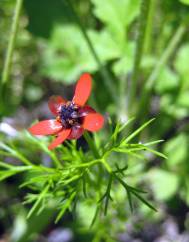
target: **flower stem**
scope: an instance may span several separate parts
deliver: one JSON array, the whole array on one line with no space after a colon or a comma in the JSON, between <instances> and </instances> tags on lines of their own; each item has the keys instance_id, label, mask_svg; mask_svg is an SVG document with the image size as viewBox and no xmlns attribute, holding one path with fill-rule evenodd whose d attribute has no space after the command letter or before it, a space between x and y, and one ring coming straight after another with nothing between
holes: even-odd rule
<instances>
[{"instance_id":1,"label":"flower stem","mask_svg":"<svg viewBox=\"0 0 189 242\"><path fill-rule=\"evenodd\" d=\"M143 53L143 49L144 45L146 28L148 17L150 2L152 0L141 0L140 14L139 19L138 30L138 34L136 43L136 47L134 61L133 71L131 80L131 84L129 100L128 106L130 111L130 117L131 115L132 117L134 109L130 107L133 107L135 96L136 98L137 86L137 81L139 78L140 66L142 58Z\"/></svg>"},{"instance_id":2,"label":"flower stem","mask_svg":"<svg viewBox=\"0 0 189 242\"><path fill-rule=\"evenodd\" d=\"M22 5L23 1L24 0L17 0L16 3L15 10L13 18L9 41L6 55L5 60L3 71L2 73L1 88L8 82L11 68L12 58L15 45L17 32L18 31L19 19Z\"/></svg>"},{"instance_id":3,"label":"flower stem","mask_svg":"<svg viewBox=\"0 0 189 242\"><path fill-rule=\"evenodd\" d=\"M98 54L97 53L91 40L77 13L74 8L72 3L71 0L68 0L67 2L71 11L72 14L80 29L87 44L98 66L105 85L111 96L116 103L117 103L116 87L108 71L104 65L102 63Z\"/></svg>"},{"instance_id":4,"label":"flower stem","mask_svg":"<svg viewBox=\"0 0 189 242\"><path fill-rule=\"evenodd\" d=\"M182 23L179 28L177 30L168 44L167 47L160 58L160 59L149 77L146 82L146 84L143 89L142 92L141 99L139 103L137 115L138 115L137 119L141 120L142 123L143 121L146 116L148 112L150 102L151 92L153 88L154 84L154 83L158 77L159 74L164 65L165 65L176 48L178 44L182 38L186 30L186 25L185 27Z\"/></svg>"},{"instance_id":5,"label":"flower stem","mask_svg":"<svg viewBox=\"0 0 189 242\"><path fill-rule=\"evenodd\" d=\"M185 32L186 29L184 25L182 24L177 30L168 45L164 52L160 58L160 59L155 68L148 79L146 83L146 89L150 90L151 88L152 90L153 85L159 74L162 68L166 63L169 58L175 49L179 42L183 36Z\"/></svg>"},{"instance_id":6,"label":"flower stem","mask_svg":"<svg viewBox=\"0 0 189 242\"><path fill-rule=\"evenodd\" d=\"M92 151L95 158L98 159L100 158L100 156L96 146L94 143L94 142L87 131L84 133L84 137L88 144L91 150Z\"/></svg>"},{"instance_id":7,"label":"flower stem","mask_svg":"<svg viewBox=\"0 0 189 242\"><path fill-rule=\"evenodd\" d=\"M151 53L152 47L153 28L154 20L154 15L157 3L157 0L151 0L150 3L148 17L146 27L145 39L144 46L144 52L147 54Z\"/></svg>"}]
</instances>

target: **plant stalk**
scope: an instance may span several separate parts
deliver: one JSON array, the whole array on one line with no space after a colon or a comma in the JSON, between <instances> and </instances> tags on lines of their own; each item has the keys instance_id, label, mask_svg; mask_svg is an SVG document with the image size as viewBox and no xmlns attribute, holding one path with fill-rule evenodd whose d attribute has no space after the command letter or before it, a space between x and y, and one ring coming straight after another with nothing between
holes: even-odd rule
<instances>
[{"instance_id":1,"label":"plant stalk","mask_svg":"<svg viewBox=\"0 0 189 242\"><path fill-rule=\"evenodd\" d=\"M16 3L15 10L13 18L12 25L11 29L9 43L8 41L8 46L6 54L5 61L2 74L1 87L7 83L9 79L9 75L10 75L12 61L13 53L15 46L16 38L18 29L19 21L20 14L23 1L24 0L17 0Z\"/></svg>"},{"instance_id":2,"label":"plant stalk","mask_svg":"<svg viewBox=\"0 0 189 242\"><path fill-rule=\"evenodd\" d=\"M138 115L137 120L141 120L142 123L148 112L150 104L150 99L152 90L155 82L160 72L167 62L175 50L178 44L182 38L185 33L187 27L182 24L180 26L174 34L172 38L168 44L167 47L160 58L160 59L149 77L147 80L146 84L143 89L142 92L141 99L139 103L137 115Z\"/></svg>"},{"instance_id":3,"label":"plant stalk","mask_svg":"<svg viewBox=\"0 0 189 242\"><path fill-rule=\"evenodd\" d=\"M150 54L152 50L152 45L153 29L154 19L155 13L157 2L157 0L151 0L150 3L148 17L146 27L145 38L144 47L144 51L146 54Z\"/></svg>"},{"instance_id":4,"label":"plant stalk","mask_svg":"<svg viewBox=\"0 0 189 242\"><path fill-rule=\"evenodd\" d=\"M147 81L146 84L145 88L148 90L152 89L153 86L155 81L157 78L161 70L166 63L180 41L184 34L186 29L186 27L182 24L177 30L174 34L167 47L164 52L160 58L160 59L152 72Z\"/></svg>"},{"instance_id":5,"label":"plant stalk","mask_svg":"<svg viewBox=\"0 0 189 242\"><path fill-rule=\"evenodd\" d=\"M91 150L92 151L95 158L98 159L100 158L100 155L97 149L96 145L95 145L93 140L87 131L84 133L84 137L88 144Z\"/></svg>"},{"instance_id":6,"label":"plant stalk","mask_svg":"<svg viewBox=\"0 0 189 242\"><path fill-rule=\"evenodd\" d=\"M131 80L130 93L129 99L128 101L128 105L130 112L129 111L129 116L132 116L134 111L133 108L134 105L137 92L138 83L137 82L139 78L140 74L140 67L142 59L144 43L145 41L145 35L148 17L149 9L150 4L151 0L141 0L140 14L139 19L137 34L136 47L134 61L133 71Z\"/></svg>"}]
</instances>

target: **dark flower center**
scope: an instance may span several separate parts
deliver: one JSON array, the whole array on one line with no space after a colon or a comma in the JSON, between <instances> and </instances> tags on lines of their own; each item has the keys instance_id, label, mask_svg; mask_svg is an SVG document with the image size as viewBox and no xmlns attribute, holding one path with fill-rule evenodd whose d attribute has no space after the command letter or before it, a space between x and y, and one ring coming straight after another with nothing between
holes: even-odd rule
<instances>
[{"instance_id":1,"label":"dark flower center","mask_svg":"<svg viewBox=\"0 0 189 242\"><path fill-rule=\"evenodd\" d=\"M65 105L62 105L61 108L59 116L63 126L65 127L63 128L71 128L72 126L76 126L81 125L82 121L82 119L80 115L79 114L79 110L80 108L78 106L71 102L69 102Z\"/></svg>"}]
</instances>

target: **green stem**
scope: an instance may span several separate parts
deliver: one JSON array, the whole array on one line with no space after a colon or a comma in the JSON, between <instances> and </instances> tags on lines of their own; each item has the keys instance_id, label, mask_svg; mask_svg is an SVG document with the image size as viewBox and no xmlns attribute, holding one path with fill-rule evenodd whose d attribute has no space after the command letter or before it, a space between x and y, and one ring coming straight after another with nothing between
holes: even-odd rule
<instances>
[{"instance_id":1,"label":"green stem","mask_svg":"<svg viewBox=\"0 0 189 242\"><path fill-rule=\"evenodd\" d=\"M17 0L16 3L15 10L13 18L11 30L10 37L8 45L8 47L5 60L4 66L2 74L1 86L5 85L8 81L10 73L12 60L13 53L15 45L17 32L18 30L19 20L22 4L23 0Z\"/></svg>"},{"instance_id":2,"label":"green stem","mask_svg":"<svg viewBox=\"0 0 189 242\"><path fill-rule=\"evenodd\" d=\"M79 17L72 4L71 0L68 0L67 2L74 18L77 23L90 50L92 55L98 66L99 67L100 73L104 81L104 83L111 96L116 103L117 103L116 87L107 69L106 68L102 63L95 49L93 44L82 23Z\"/></svg>"},{"instance_id":3,"label":"green stem","mask_svg":"<svg viewBox=\"0 0 189 242\"><path fill-rule=\"evenodd\" d=\"M117 112L117 118L119 122L120 120L123 124L127 119L127 113L126 96L126 87L125 76L121 76L123 77L120 77L119 84L119 112Z\"/></svg>"},{"instance_id":4,"label":"green stem","mask_svg":"<svg viewBox=\"0 0 189 242\"><path fill-rule=\"evenodd\" d=\"M90 148L93 153L94 156L97 160L97 162L100 157L100 155L94 142L88 132L86 131L84 134L84 138L85 138ZM98 182L99 186L101 184L103 172L101 164L98 164ZM103 162L102 160L99 161ZM95 162L96 164L96 161Z\"/></svg>"},{"instance_id":5,"label":"green stem","mask_svg":"<svg viewBox=\"0 0 189 242\"><path fill-rule=\"evenodd\" d=\"M164 52L160 58L160 59L155 68L152 72L146 83L146 89L151 90L154 84L154 83L158 76L162 68L166 63L180 41L184 34L186 29L186 27L182 24L177 30L174 35Z\"/></svg>"},{"instance_id":6,"label":"green stem","mask_svg":"<svg viewBox=\"0 0 189 242\"><path fill-rule=\"evenodd\" d=\"M77 165L73 165L69 167L72 168L82 168L80 167L84 168L86 167L87 168L88 168L97 164L102 163L102 160L101 159L97 159L90 162L84 163Z\"/></svg>"},{"instance_id":7,"label":"green stem","mask_svg":"<svg viewBox=\"0 0 189 242\"><path fill-rule=\"evenodd\" d=\"M133 108L130 107L132 107L134 103L134 99L136 98L137 88L137 82L139 78L140 72L140 66L142 58L143 53L143 49L144 45L146 28L148 16L150 1L152 0L141 0L141 4L139 20L138 29L138 34L137 38L135 55L134 59L134 63L133 72L131 80L131 86L130 91L129 102L128 106L131 111L130 116L134 115L133 114Z\"/></svg>"},{"instance_id":8,"label":"green stem","mask_svg":"<svg viewBox=\"0 0 189 242\"><path fill-rule=\"evenodd\" d=\"M168 44L167 47L160 58L160 59L149 77L142 91L141 100L139 103L137 115L139 120L143 121L147 114L149 109L151 93L154 85L154 83L158 77L158 76L162 69L165 65L175 50L178 44L182 38L186 30L186 26L185 25L184 27L182 23L181 25L177 30Z\"/></svg>"},{"instance_id":9,"label":"green stem","mask_svg":"<svg viewBox=\"0 0 189 242\"><path fill-rule=\"evenodd\" d=\"M149 53L151 52L152 48L152 37L154 36L152 36L154 20L154 15L156 7L157 1L158 0L152 0L150 1L149 12L147 22L146 28L145 39L144 48L144 52L148 54Z\"/></svg>"},{"instance_id":10,"label":"green stem","mask_svg":"<svg viewBox=\"0 0 189 242\"><path fill-rule=\"evenodd\" d=\"M112 174L112 169L108 163L104 158L102 161L102 162L104 165L107 171L111 174Z\"/></svg>"},{"instance_id":11,"label":"green stem","mask_svg":"<svg viewBox=\"0 0 189 242\"><path fill-rule=\"evenodd\" d=\"M84 138L85 138L91 150L92 151L95 158L98 159L100 158L100 155L95 144L94 143L94 142L87 131L84 133Z\"/></svg>"}]
</instances>

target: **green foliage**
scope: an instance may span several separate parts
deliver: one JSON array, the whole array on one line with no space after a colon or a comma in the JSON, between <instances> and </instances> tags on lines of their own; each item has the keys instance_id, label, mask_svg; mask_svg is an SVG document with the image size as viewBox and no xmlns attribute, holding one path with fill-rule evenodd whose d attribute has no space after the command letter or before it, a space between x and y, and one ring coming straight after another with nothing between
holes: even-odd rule
<instances>
[{"instance_id":1,"label":"green foliage","mask_svg":"<svg viewBox=\"0 0 189 242\"><path fill-rule=\"evenodd\" d=\"M43 119L47 115L44 102L50 95L66 93L65 98L70 96L69 85L75 83L82 72L90 72L94 78L94 92L90 102L108 118L111 124L100 133L91 137L87 132L84 136L88 144L88 149L85 143L68 142L63 146L52 152L47 149L48 138L35 138L26 133L15 136L0 134L0 160L1 202L0 216L2 227L8 235L10 230L10 218L15 220L13 233L10 237L20 242L37 241L36 235L46 228L51 221L57 219L58 226L62 224L62 215L66 220L66 226L71 226L78 241L118 241L118 234L125 232L125 223L134 224L134 238L146 229L145 223L164 222L169 216L177 220L183 213L183 222L187 214L178 207L182 200L182 207L189 206L188 151L189 77L188 58L189 54L188 35L188 0L147 1L135 0L82 0L74 1L54 0L24 0L18 24L18 34L11 30L16 0L0 0L0 6L0 71L1 78L3 72L7 47L12 37L15 39L11 64L5 89L0 86L0 132L11 132L2 125L9 123L19 131L28 126L36 118ZM136 95L129 105L129 96L132 91L133 66L136 51L136 42L141 43L140 28L145 21L143 50L136 83ZM149 197L144 191L150 191L155 200L158 213L153 213L148 207L152 208L148 201ZM146 9L149 2L149 12L139 20L141 9ZM141 124L155 116L157 120L149 126ZM67 221L68 210L72 212L74 218L71 225ZM136 116L135 123L130 124L129 116ZM129 214L129 207L135 209L136 216ZM27 191L26 205L20 203ZM81 225L91 230L78 231ZM75 16L69 3L74 4ZM129 122L123 125L124 121L129 119ZM126 232L129 236L129 225ZM144 133L139 132L145 127ZM163 138L165 141L159 145ZM26 213L31 217L27 218ZM4 95L5 100L1 100Z\"/></svg>"},{"instance_id":2,"label":"green foliage","mask_svg":"<svg viewBox=\"0 0 189 242\"><path fill-rule=\"evenodd\" d=\"M90 52L90 50L87 45L83 37L81 32L77 26L73 25L66 25L62 28L60 25L55 26L50 39L45 42L46 49L45 47L42 57L42 63L41 70L42 74L56 80L61 81L65 83L73 83L80 74L81 73L87 71L91 73L98 70L98 66ZM97 53L99 54L100 59L104 62L119 57L120 53L119 47L116 45L107 31L103 30L97 33L97 32L91 29L88 33L93 43L95 44ZM107 49L102 46L106 45ZM72 40L70 43L70 38Z\"/></svg>"},{"instance_id":3,"label":"green foliage","mask_svg":"<svg viewBox=\"0 0 189 242\"><path fill-rule=\"evenodd\" d=\"M173 92L177 90L179 86L179 79L177 75L171 70L165 67L161 72L159 75L158 81L156 83L155 89L158 94L161 94Z\"/></svg>"},{"instance_id":4,"label":"green foliage","mask_svg":"<svg viewBox=\"0 0 189 242\"><path fill-rule=\"evenodd\" d=\"M125 41L126 29L129 25L135 19L139 12L139 7L140 1L138 0L131 1L125 0L118 1L114 0L110 0L110 1L106 0L102 2L103 1L97 0L92 0L92 2L95 6L94 11L95 16L99 18L110 30L114 36L115 39L121 46L123 49L126 43Z\"/></svg>"},{"instance_id":5,"label":"green foliage","mask_svg":"<svg viewBox=\"0 0 189 242\"><path fill-rule=\"evenodd\" d=\"M189 5L189 0L179 0L180 2L184 4Z\"/></svg>"},{"instance_id":6,"label":"green foliage","mask_svg":"<svg viewBox=\"0 0 189 242\"><path fill-rule=\"evenodd\" d=\"M179 186L179 176L176 175L178 174L174 174L170 172L161 169L155 168L153 169L152 169L147 177L152 185L152 188L155 194L156 199L163 200L167 200L169 199L176 194L177 191Z\"/></svg>"},{"instance_id":7,"label":"green foliage","mask_svg":"<svg viewBox=\"0 0 189 242\"><path fill-rule=\"evenodd\" d=\"M177 118L181 118L186 116L188 112L189 96L189 82L188 75L187 58L189 51L188 45L183 45L179 50L177 54L174 62L174 66L176 71L176 73L175 73L169 69L165 68L162 70L159 77L155 87L158 94L163 95L162 99L161 100L161 104L162 110L173 116Z\"/></svg>"},{"instance_id":8,"label":"green foliage","mask_svg":"<svg viewBox=\"0 0 189 242\"><path fill-rule=\"evenodd\" d=\"M128 184L125 180L127 176L127 170L129 170L129 157L131 156L144 160L146 157L139 153L145 150L153 153L158 156L166 158L164 155L148 147L161 141L139 144L130 143L130 141L140 133L153 120L150 120L126 138L119 138L124 130L130 122L123 125L117 124L113 132L109 141L106 145L102 145L100 140L99 148L96 146L92 138L86 133L85 136L91 150L86 153L81 149L77 149L76 142L70 142L59 148L59 154L53 151L49 151L46 147L46 143L31 136L27 132L24 136L25 142L32 144L33 148L37 149L40 147L51 157L54 162L54 166L49 167L29 161L23 154L19 153L14 145L1 144L3 158L4 157L11 155L17 158L25 164L17 166L0 162L1 170L0 179L3 180L11 176L21 173L25 173L27 178L20 187L27 187L34 193L29 193L26 197L25 203L32 203L33 205L28 214L28 218L34 214L39 214L51 204L55 203L59 211L56 220L57 223L62 217L67 209L72 210L75 202L80 203L83 199L87 201L91 201L97 210L91 222L93 224L97 218L97 214L101 211L106 215L108 211L111 202L117 203L111 194L115 189L118 184L122 185L126 192L128 200L131 210L133 210L133 198L136 198L152 209L156 210L146 199L143 194L145 192ZM123 159L124 166L118 161L113 158L117 152L128 156L127 160Z\"/></svg>"},{"instance_id":9,"label":"green foliage","mask_svg":"<svg viewBox=\"0 0 189 242\"><path fill-rule=\"evenodd\" d=\"M87 34L88 32L89 37L94 45L98 56L102 63L106 63L112 60L119 59L113 66L115 73L118 74L126 73L130 70L132 65L131 61L133 53L133 47L131 43L125 41L127 34L127 28L131 22L135 19L139 10L139 1L137 0L132 3L129 1L125 0L118 4L116 1L108 2L104 1L102 5L100 1L93 1L94 7L94 13L104 24L104 28L98 32L94 29L88 29ZM64 28L59 25L54 25L54 26L49 40L43 42L45 46L41 61L42 65L41 70L42 74L53 79L67 83L73 83L80 73L86 71L92 72L97 71L99 67L92 55L88 46L79 28L73 24L64 24ZM128 18L125 18L125 13Z\"/></svg>"},{"instance_id":10,"label":"green foliage","mask_svg":"<svg viewBox=\"0 0 189 242\"><path fill-rule=\"evenodd\" d=\"M179 166L184 163L187 158L188 152L187 146L188 138L186 134L184 133L182 133L167 142L165 146L164 152L168 155L169 159L167 160L167 164L170 168L174 168L176 166L180 167ZM180 145L181 144L183 145Z\"/></svg>"}]
</instances>

